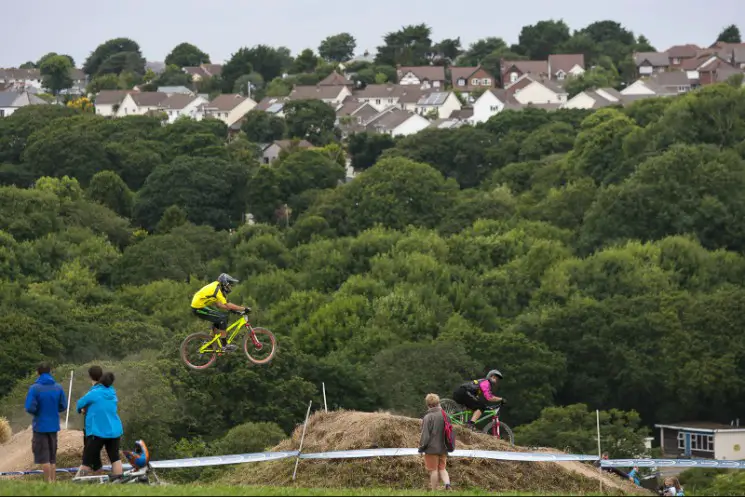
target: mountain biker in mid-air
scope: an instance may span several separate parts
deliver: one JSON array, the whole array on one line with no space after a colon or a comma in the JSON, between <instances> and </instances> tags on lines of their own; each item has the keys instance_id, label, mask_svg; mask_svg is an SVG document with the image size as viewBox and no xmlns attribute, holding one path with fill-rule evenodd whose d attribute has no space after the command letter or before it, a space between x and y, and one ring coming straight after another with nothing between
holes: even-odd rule
<instances>
[{"instance_id":1,"label":"mountain biker in mid-air","mask_svg":"<svg viewBox=\"0 0 745 497\"><path fill-rule=\"evenodd\" d=\"M493 394L503 376L500 371L495 369L488 372L486 378L470 381L462 384L453 392L453 400L473 411L473 416L466 426L470 429L475 429L475 424L480 417L483 411L487 409L487 403L497 403L503 401L503 399Z\"/></svg>"},{"instance_id":2,"label":"mountain biker in mid-air","mask_svg":"<svg viewBox=\"0 0 745 497\"><path fill-rule=\"evenodd\" d=\"M226 273L221 273L217 280L200 289L193 297L191 304L192 311L198 317L212 323L212 329L213 335L219 334L222 339L226 339L226 333L228 322L228 313L219 310L238 312L236 313L250 311L250 308L236 305L228 302L227 296L232 290L232 285L239 281ZM222 351L226 352L236 350L238 346L231 344L223 344Z\"/></svg>"}]
</instances>

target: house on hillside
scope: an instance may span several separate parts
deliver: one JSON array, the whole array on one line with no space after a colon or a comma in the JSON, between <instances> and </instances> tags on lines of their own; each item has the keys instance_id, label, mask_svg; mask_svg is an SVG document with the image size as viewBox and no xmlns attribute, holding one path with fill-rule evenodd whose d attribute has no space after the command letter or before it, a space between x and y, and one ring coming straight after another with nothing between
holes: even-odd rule
<instances>
[{"instance_id":1,"label":"house on hillside","mask_svg":"<svg viewBox=\"0 0 745 497\"><path fill-rule=\"evenodd\" d=\"M563 108L568 109L597 109L617 105L624 105L623 94L612 88L599 88L594 90L586 90L576 95L567 101Z\"/></svg>"},{"instance_id":2,"label":"house on hillside","mask_svg":"<svg viewBox=\"0 0 745 497\"><path fill-rule=\"evenodd\" d=\"M562 81L570 76L581 76L585 71L585 61L584 54L553 54L548 56L548 70L550 79Z\"/></svg>"},{"instance_id":3,"label":"house on hillside","mask_svg":"<svg viewBox=\"0 0 745 497\"><path fill-rule=\"evenodd\" d=\"M485 122L490 118L505 109L508 105L519 106L519 102L515 99L514 95L506 90L494 88L486 91L477 99L473 105L473 112L470 120L474 123L481 123Z\"/></svg>"},{"instance_id":4,"label":"house on hillside","mask_svg":"<svg viewBox=\"0 0 745 497\"><path fill-rule=\"evenodd\" d=\"M686 44L682 45L674 45L664 52L668 56L670 68L680 68L684 61L695 58L697 57L701 47L694 44Z\"/></svg>"},{"instance_id":5,"label":"house on hillside","mask_svg":"<svg viewBox=\"0 0 745 497\"><path fill-rule=\"evenodd\" d=\"M278 117L284 117L283 109L285 103L289 100L288 97L268 97L263 98L257 105L253 110L262 111L274 115Z\"/></svg>"},{"instance_id":6,"label":"house on hillside","mask_svg":"<svg viewBox=\"0 0 745 497\"><path fill-rule=\"evenodd\" d=\"M133 92L130 90L101 90L96 96L94 101L95 113L98 115L105 117L109 117L116 116L118 110L121 104L127 95Z\"/></svg>"},{"instance_id":7,"label":"house on hillside","mask_svg":"<svg viewBox=\"0 0 745 497\"><path fill-rule=\"evenodd\" d=\"M257 103L250 98L239 94L223 94L218 96L213 100L201 106L196 113L196 118L199 120L205 118L214 118L225 122L228 127L232 126L242 118L249 112L256 107Z\"/></svg>"},{"instance_id":8,"label":"house on hillside","mask_svg":"<svg viewBox=\"0 0 745 497\"><path fill-rule=\"evenodd\" d=\"M209 102L206 98L200 95L192 95L176 93L170 96L161 103L160 107L168 116L168 122L172 123L177 119L181 117L188 117L196 120L198 109Z\"/></svg>"},{"instance_id":9,"label":"house on hillside","mask_svg":"<svg viewBox=\"0 0 745 497\"><path fill-rule=\"evenodd\" d=\"M637 72L640 76L647 75L657 72L664 72L670 65L670 60L667 53L663 52L641 52L633 54L633 59L637 68Z\"/></svg>"},{"instance_id":10,"label":"house on hillside","mask_svg":"<svg viewBox=\"0 0 745 497\"><path fill-rule=\"evenodd\" d=\"M159 111L163 102L169 98L167 94L160 92L130 92L125 96L116 112L116 117L124 117L130 115L144 115L153 111Z\"/></svg>"},{"instance_id":11,"label":"house on hillside","mask_svg":"<svg viewBox=\"0 0 745 497\"><path fill-rule=\"evenodd\" d=\"M354 82L350 80L343 75L335 71L328 76L319 82L317 86L353 86Z\"/></svg>"},{"instance_id":12,"label":"house on hillside","mask_svg":"<svg viewBox=\"0 0 745 497\"><path fill-rule=\"evenodd\" d=\"M292 140L277 140L263 147L262 156L263 164L270 164L279 158L282 151L289 151L294 148L301 149L306 149L313 148L313 145L309 142L305 140L294 141Z\"/></svg>"},{"instance_id":13,"label":"house on hillside","mask_svg":"<svg viewBox=\"0 0 745 497\"><path fill-rule=\"evenodd\" d=\"M501 77L502 83L505 88L509 85L515 83L521 77L525 75L530 75L538 79L544 79L549 78L549 65L548 61L511 61L502 59L501 64Z\"/></svg>"},{"instance_id":14,"label":"house on hillside","mask_svg":"<svg viewBox=\"0 0 745 497\"><path fill-rule=\"evenodd\" d=\"M655 81L650 78L641 78L636 81L619 92L624 96L645 96L649 97L666 96L675 96L679 94L676 87L675 91L659 85Z\"/></svg>"},{"instance_id":15,"label":"house on hillside","mask_svg":"<svg viewBox=\"0 0 745 497\"><path fill-rule=\"evenodd\" d=\"M296 85L291 92L289 96L289 100L321 100L332 105L336 105L340 103L348 96L352 95L350 88L344 85L337 85L333 86L329 85L324 86L318 85Z\"/></svg>"},{"instance_id":16,"label":"house on hillside","mask_svg":"<svg viewBox=\"0 0 745 497\"><path fill-rule=\"evenodd\" d=\"M435 113L439 119L449 118L452 113L461 109L462 105L460 101L457 97L454 92L449 91L447 92L432 92L422 96L417 100L416 107L416 112L424 116Z\"/></svg>"},{"instance_id":17,"label":"house on hillside","mask_svg":"<svg viewBox=\"0 0 745 497\"><path fill-rule=\"evenodd\" d=\"M546 79L538 79L533 77L529 74L523 74L516 82L505 87L508 93L512 94L518 102L525 105L530 104L554 104L561 105L567 102L568 97L568 93L558 82Z\"/></svg>"},{"instance_id":18,"label":"house on hillside","mask_svg":"<svg viewBox=\"0 0 745 497\"><path fill-rule=\"evenodd\" d=\"M400 105L401 97L405 95L415 95L414 103L420 98L423 92L417 86L411 86L407 88L400 85L390 84L370 84L363 88L354 90L353 95L359 102L367 102L375 108L379 113L390 106Z\"/></svg>"},{"instance_id":19,"label":"house on hillside","mask_svg":"<svg viewBox=\"0 0 745 497\"><path fill-rule=\"evenodd\" d=\"M416 85L423 89L444 89L446 83L445 68L442 66L398 66L397 71L398 83L401 85Z\"/></svg>"},{"instance_id":20,"label":"house on hillside","mask_svg":"<svg viewBox=\"0 0 745 497\"><path fill-rule=\"evenodd\" d=\"M496 87L498 82L497 78L492 74L480 66L472 67L462 67L454 66L450 68L451 72L451 82L453 90L459 91L464 97L468 98L473 91L484 91Z\"/></svg>"},{"instance_id":21,"label":"house on hillside","mask_svg":"<svg viewBox=\"0 0 745 497\"><path fill-rule=\"evenodd\" d=\"M158 92L164 93L170 97L175 94L182 94L194 96L195 92L184 86L162 86L157 88Z\"/></svg>"},{"instance_id":22,"label":"house on hillside","mask_svg":"<svg viewBox=\"0 0 745 497\"><path fill-rule=\"evenodd\" d=\"M738 420L730 425L702 422L695 422L668 424L656 424L655 428L659 429L660 447L664 457L681 458L697 458L727 460L740 460L745 459L745 428L740 428Z\"/></svg>"},{"instance_id":23,"label":"house on hillside","mask_svg":"<svg viewBox=\"0 0 745 497\"><path fill-rule=\"evenodd\" d=\"M666 90L671 93L675 92L680 94L685 93L691 90L693 85L686 72L682 71L665 71L667 72L655 73L649 77L649 79Z\"/></svg>"},{"instance_id":24,"label":"house on hillside","mask_svg":"<svg viewBox=\"0 0 745 497\"><path fill-rule=\"evenodd\" d=\"M8 117L14 113L17 109L30 105L48 105L48 102L28 92L6 91L0 91L0 118Z\"/></svg>"},{"instance_id":25,"label":"house on hillside","mask_svg":"<svg viewBox=\"0 0 745 497\"><path fill-rule=\"evenodd\" d=\"M406 136L417 133L430 126L430 121L418 114L393 107L385 110L365 123L365 127L368 132L388 134L392 136Z\"/></svg>"},{"instance_id":26,"label":"house on hillside","mask_svg":"<svg viewBox=\"0 0 745 497\"><path fill-rule=\"evenodd\" d=\"M197 82L202 80L221 75L223 66L220 64L202 64L199 66L188 66L181 69L190 76L193 82Z\"/></svg>"}]
</instances>

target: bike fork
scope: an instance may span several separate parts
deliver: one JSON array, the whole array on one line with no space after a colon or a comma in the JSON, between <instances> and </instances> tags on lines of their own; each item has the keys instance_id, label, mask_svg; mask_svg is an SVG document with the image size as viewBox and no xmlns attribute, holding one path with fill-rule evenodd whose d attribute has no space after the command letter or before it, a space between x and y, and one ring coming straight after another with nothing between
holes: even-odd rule
<instances>
[{"instance_id":1,"label":"bike fork","mask_svg":"<svg viewBox=\"0 0 745 497\"><path fill-rule=\"evenodd\" d=\"M255 348L260 351L263 347L263 346L259 341L256 336L253 329L248 325L246 325L246 326L249 331L250 336Z\"/></svg>"}]
</instances>

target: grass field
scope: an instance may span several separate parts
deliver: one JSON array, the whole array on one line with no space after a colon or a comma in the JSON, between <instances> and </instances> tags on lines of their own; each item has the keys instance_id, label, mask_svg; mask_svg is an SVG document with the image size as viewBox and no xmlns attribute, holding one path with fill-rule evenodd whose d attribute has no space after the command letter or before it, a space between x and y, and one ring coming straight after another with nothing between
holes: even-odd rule
<instances>
[{"instance_id":1,"label":"grass field","mask_svg":"<svg viewBox=\"0 0 745 497\"><path fill-rule=\"evenodd\" d=\"M0 496L61 496L65 495L84 496L90 495L117 496L175 496L179 495L192 496L198 495L231 496L249 495L264 496L295 496L299 495L320 496L350 495L357 496L383 496L387 495L404 496L422 495L421 491L393 491L385 488L353 489L320 489L285 487L225 486L195 485L166 485L158 486L136 485L114 485L57 483L52 485L39 482L23 481L0 481ZM470 496L493 495L533 495L531 494L511 493L497 494L480 491L457 491L451 492L435 492L427 495L466 495Z\"/></svg>"}]
</instances>

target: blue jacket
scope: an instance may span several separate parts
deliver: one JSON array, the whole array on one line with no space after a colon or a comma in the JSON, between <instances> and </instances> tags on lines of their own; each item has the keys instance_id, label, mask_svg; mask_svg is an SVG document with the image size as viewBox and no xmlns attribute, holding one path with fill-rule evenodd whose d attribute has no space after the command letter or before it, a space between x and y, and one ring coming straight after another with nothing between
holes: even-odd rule
<instances>
[{"instance_id":1,"label":"blue jacket","mask_svg":"<svg viewBox=\"0 0 745 497\"><path fill-rule=\"evenodd\" d=\"M36 381L30 388L27 395L25 403L25 410L34 416L32 426L34 432L47 433L54 433L60 431L60 424L59 413L65 411L67 404L67 400L63 389L54 379L51 374L45 373L40 375Z\"/></svg>"},{"instance_id":2,"label":"blue jacket","mask_svg":"<svg viewBox=\"0 0 745 497\"><path fill-rule=\"evenodd\" d=\"M96 436L102 438L119 438L123 433L123 429L121 421L117 413L117 409L118 399L114 387L106 387L100 384L96 384L90 389L88 393L79 400L76 405L77 412L80 413L84 408L86 409L85 420L85 432L86 436Z\"/></svg>"}]
</instances>

